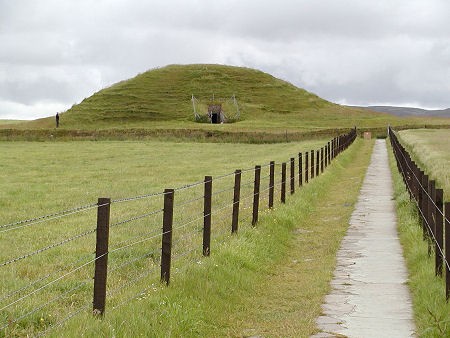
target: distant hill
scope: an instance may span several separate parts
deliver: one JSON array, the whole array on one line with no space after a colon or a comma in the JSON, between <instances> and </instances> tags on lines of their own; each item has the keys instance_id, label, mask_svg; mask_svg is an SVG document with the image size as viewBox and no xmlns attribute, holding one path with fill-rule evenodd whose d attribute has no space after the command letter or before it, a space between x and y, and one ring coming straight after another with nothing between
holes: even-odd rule
<instances>
[{"instance_id":1,"label":"distant hill","mask_svg":"<svg viewBox=\"0 0 450 338\"><path fill-rule=\"evenodd\" d=\"M439 117L450 117L450 108L442 110L429 110L418 108L405 107L389 106L368 106L367 109L374 111L382 112L392 114L398 116L419 116L424 117L428 116Z\"/></svg>"}]
</instances>

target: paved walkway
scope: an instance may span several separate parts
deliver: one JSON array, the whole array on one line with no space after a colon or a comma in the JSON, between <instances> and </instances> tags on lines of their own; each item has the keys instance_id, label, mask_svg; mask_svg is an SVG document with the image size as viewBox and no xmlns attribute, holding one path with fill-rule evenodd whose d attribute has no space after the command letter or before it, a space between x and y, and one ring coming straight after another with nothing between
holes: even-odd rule
<instances>
[{"instance_id":1,"label":"paved walkway","mask_svg":"<svg viewBox=\"0 0 450 338\"><path fill-rule=\"evenodd\" d=\"M413 337L415 329L413 321L412 306L409 291L406 285L407 273L396 229L396 218L391 175L389 167L385 140L377 140L368 170L356 205L350 221L350 226L338 253L336 270L332 282L332 291L326 298L323 308L324 315L317 319L318 327L323 331L312 337L356 337L360 338L377 337Z\"/></svg>"}]
</instances>

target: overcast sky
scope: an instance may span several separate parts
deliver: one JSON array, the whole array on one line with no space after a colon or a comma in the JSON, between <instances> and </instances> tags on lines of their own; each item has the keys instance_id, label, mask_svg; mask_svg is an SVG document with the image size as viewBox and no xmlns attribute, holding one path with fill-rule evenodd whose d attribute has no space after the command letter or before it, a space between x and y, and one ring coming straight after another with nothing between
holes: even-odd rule
<instances>
[{"instance_id":1,"label":"overcast sky","mask_svg":"<svg viewBox=\"0 0 450 338\"><path fill-rule=\"evenodd\" d=\"M450 0L196 0L0 0L0 119L30 119L53 115L58 111L63 111L102 88L150 69L170 64L215 63L256 68L288 81L333 102L357 105L403 105L427 108L450 108Z\"/></svg>"}]
</instances>

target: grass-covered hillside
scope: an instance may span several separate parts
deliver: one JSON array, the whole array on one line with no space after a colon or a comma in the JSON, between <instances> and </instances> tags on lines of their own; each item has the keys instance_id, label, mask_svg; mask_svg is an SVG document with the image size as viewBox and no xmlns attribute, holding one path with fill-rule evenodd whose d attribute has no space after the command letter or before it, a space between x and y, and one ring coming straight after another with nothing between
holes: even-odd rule
<instances>
[{"instance_id":1,"label":"grass-covered hillside","mask_svg":"<svg viewBox=\"0 0 450 338\"><path fill-rule=\"evenodd\" d=\"M210 101L214 95L215 101L225 101L235 95L241 111L241 118L245 120L278 119L285 120L284 114L294 114L307 109L317 109L331 106L331 104L312 94L262 72L251 69L216 65L196 65L184 66L175 65L149 71L139 75L132 79L118 83L95 94L70 110L64 116L67 121L100 121L109 125L110 123L143 124L147 126L149 122L158 123L164 121L180 123L193 121L193 106L191 101L192 93L199 101L199 114L205 113L206 107L204 103Z\"/></svg>"},{"instance_id":2,"label":"grass-covered hillside","mask_svg":"<svg viewBox=\"0 0 450 338\"><path fill-rule=\"evenodd\" d=\"M443 122L412 118L406 119L392 116L387 114L370 112L364 109L341 106L327 101L287 82L260 71L247 68L218 65L196 64L198 65L172 65L162 68L150 70L131 79L122 81L96 93L61 115L61 129L149 128L154 129L201 129L220 128L225 131L260 131L277 132L287 130L301 131L315 129L358 127L384 127L388 124L396 126L408 124L442 124ZM241 118L237 123L226 124L220 127L207 124L194 122L194 114L191 98L193 94L197 99L197 108L200 114L206 113L206 107L214 95L215 101L221 101L230 117L234 117L235 111L230 99L234 94L238 103ZM21 124L26 128L54 128L54 117Z\"/></svg>"}]
</instances>

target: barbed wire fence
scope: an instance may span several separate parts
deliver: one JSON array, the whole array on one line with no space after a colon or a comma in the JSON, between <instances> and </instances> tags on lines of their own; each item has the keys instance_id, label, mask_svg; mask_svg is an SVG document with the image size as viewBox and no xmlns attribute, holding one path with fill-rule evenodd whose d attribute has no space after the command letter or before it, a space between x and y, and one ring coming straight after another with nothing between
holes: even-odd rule
<instances>
[{"instance_id":1,"label":"barbed wire fence","mask_svg":"<svg viewBox=\"0 0 450 338\"><path fill-rule=\"evenodd\" d=\"M287 195L292 194L302 186L324 172L333 159L356 139L356 128L331 140L318 150L311 152L312 167L308 169L308 162L303 161L309 152L295 154L283 163L272 162L250 168L240 169L217 177L205 176L204 180L162 192L118 199L99 198L98 202L42 216L0 225L0 243L11 248L0 253L1 284L0 305L0 332L6 336L30 335L40 337L61 326L73 318L90 310L97 316L105 316L106 303L111 311L143 297L152 290L170 283L170 279L191 264L201 264L202 257L211 255L243 226L257 226L261 212L274 208L277 203L285 203Z\"/></svg>"},{"instance_id":2,"label":"barbed wire fence","mask_svg":"<svg viewBox=\"0 0 450 338\"><path fill-rule=\"evenodd\" d=\"M443 277L443 270L445 266L445 292L447 301L450 297L450 266L448 258L450 254L450 202L444 202L444 193L443 189L436 188L436 180L430 180L428 175L418 166L404 146L399 141L395 131L389 126L388 132L396 163L410 197L416 207L421 222L424 240L427 242L429 257L434 253L435 276Z\"/></svg>"}]
</instances>

